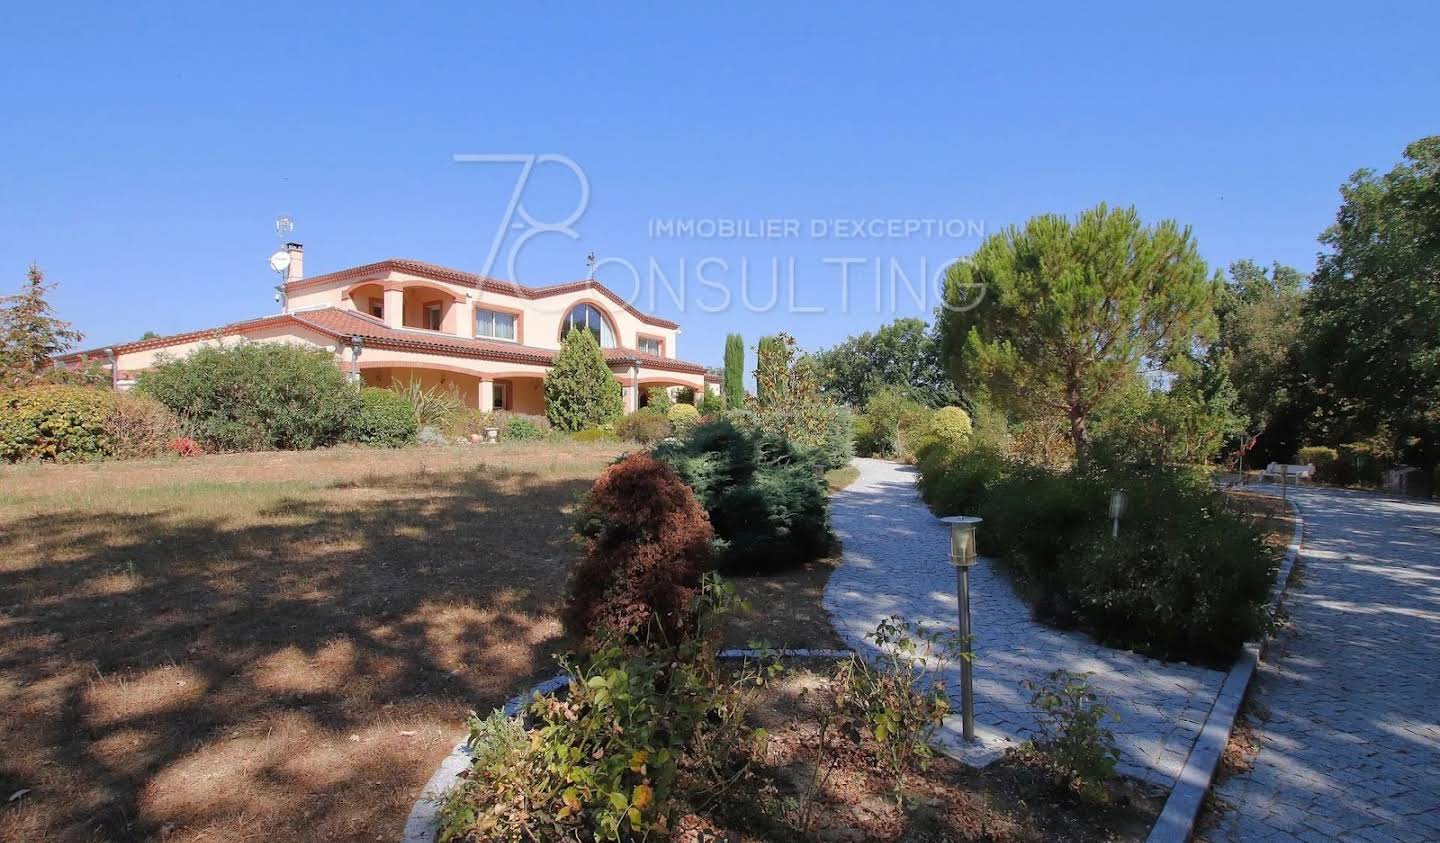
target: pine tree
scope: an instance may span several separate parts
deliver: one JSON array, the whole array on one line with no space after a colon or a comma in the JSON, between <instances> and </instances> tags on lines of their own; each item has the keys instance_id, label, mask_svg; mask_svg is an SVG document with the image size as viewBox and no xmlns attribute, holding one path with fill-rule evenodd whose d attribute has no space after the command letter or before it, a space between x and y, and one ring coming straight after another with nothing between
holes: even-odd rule
<instances>
[{"instance_id":1,"label":"pine tree","mask_svg":"<svg viewBox=\"0 0 1440 843\"><path fill-rule=\"evenodd\" d=\"M72 329L70 324L57 318L46 298L55 285L46 283L40 268L32 263L28 271L26 284L18 294L0 297L0 385L13 387L22 386L41 378L50 365L51 358L68 350L83 339L83 335Z\"/></svg>"},{"instance_id":2,"label":"pine tree","mask_svg":"<svg viewBox=\"0 0 1440 843\"><path fill-rule=\"evenodd\" d=\"M597 427L615 422L623 412L623 391L605 361L603 353L591 332L583 330L571 330L565 337L544 382L547 417L557 429L573 431Z\"/></svg>"},{"instance_id":3,"label":"pine tree","mask_svg":"<svg viewBox=\"0 0 1440 843\"><path fill-rule=\"evenodd\" d=\"M723 386L727 407L736 408L743 406L745 396L744 387L745 350L742 336L736 332L727 335L724 358L724 371Z\"/></svg>"}]
</instances>

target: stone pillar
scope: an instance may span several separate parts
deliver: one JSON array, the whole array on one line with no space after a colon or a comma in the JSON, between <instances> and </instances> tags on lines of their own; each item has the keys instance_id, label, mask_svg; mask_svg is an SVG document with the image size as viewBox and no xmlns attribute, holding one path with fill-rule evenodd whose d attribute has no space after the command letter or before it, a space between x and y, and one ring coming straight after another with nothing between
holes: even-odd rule
<instances>
[{"instance_id":1,"label":"stone pillar","mask_svg":"<svg viewBox=\"0 0 1440 843\"><path fill-rule=\"evenodd\" d=\"M398 287L393 288L387 287L384 291L384 300L383 309L384 319L388 327L397 328L403 327L404 315L404 290Z\"/></svg>"},{"instance_id":2,"label":"stone pillar","mask_svg":"<svg viewBox=\"0 0 1440 843\"><path fill-rule=\"evenodd\" d=\"M487 377L480 380L478 394L478 401L479 409L484 412L489 412L493 409L494 399L493 381Z\"/></svg>"}]
</instances>

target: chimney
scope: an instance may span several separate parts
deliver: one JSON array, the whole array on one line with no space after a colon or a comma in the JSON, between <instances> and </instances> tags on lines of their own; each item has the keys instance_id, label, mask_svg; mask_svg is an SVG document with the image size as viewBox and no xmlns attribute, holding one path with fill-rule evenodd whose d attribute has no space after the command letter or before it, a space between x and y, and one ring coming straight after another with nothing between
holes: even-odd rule
<instances>
[{"instance_id":1,"label":"chimney","mask_svg":"<svg viewBox=\"0 0 1440 843\"><path fill-rule=\"evenodd\" d=\"M304 276L303 269L303 245L298 243L290 242L285 244L285 249L289 256L290 261L285 273L284 282L290 283L302 280Z\"/></svg>"}]
</instances>

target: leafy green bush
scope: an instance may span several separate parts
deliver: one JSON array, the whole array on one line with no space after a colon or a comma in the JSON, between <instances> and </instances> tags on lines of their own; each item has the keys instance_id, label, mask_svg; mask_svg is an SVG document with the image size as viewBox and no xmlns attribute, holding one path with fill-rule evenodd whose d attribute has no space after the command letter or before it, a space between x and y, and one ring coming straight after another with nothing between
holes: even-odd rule
<instances>
[{"instance_id":1,"label":"leafy green bush","mask_svg":"<svg viewBox=\"0 0 1440 843\"><path fill-rule=\"evenodd\" d=\"M10 462L33 460L76 462L100 459L110 453L110 441L105 427L115 404L115 394L103 389L75 386L37 385L0 392L0 459Z\"/></svg>"},{"instance_id":2,"label":"leafy green bush","mask_svg":"<svg viewBox=\"0 0 1440 843\"><path fill-rule=\"evenodd\" d=\"M501 432L501 438L506 440L525 441L534 441L545 437L546 431L532 419L521 415L515 415L510 418Z\"/></svg>"},{"instance_id":3,"label":"leafy green bush","mask_svg":"<svg viewBox=\"0 0 1440 843\"><path fill-rule=\"evenodd\" d=\"M1277 551L1267 545L1259 528L1242 514L1204 478L1192 473L1166 472L1123 479L1129 494L1129 512L1121 524L1119 539L1111 538L1102 512L1090 517L1083 538L1064 560L1062 587L1077 622L1102 640L1159 657L1220 665L1231 659L1244 642L1258 637L1270 624L1269 595L1279 560ZM1104 488L1092 492L1103 500Z\"/></svg>"},{"instance_id":4,"label":"leafy green bush","mask_svg":"<svg viewBox=\"0 0 1440 843\"><path fill-rule=\"evenodd\" d=\"M782 333L762 338L758 348L756 372L757 394L743 409L732 407L726 416L740 426L787 439L798 450L820 461L824 469L837 468L849 462L853 437L852 422L847 411L820 393L816 362L813 357L799 353L794 337Z\"/></svg>"},{"instance_id":5,"label":"leafy green bush","mask_svg":"<svg viewBox=\"0 0 1440 843\"><path fill-rule=\"evenodd\" d=\"M306 449L330 445L342 439L360 406L359 391L345 379L330 353L281 343L243 343L227 347L204 345L183 359L164 362L140 375L136 389L166 405L207 450Z\"/></svg>"},{"instance_id":6,"label":"leafy green bush","mask_svg":"<svg viewBox=\"0 0 1440 843\"><path fill-rule=\"evenodd\" d=\"M898 389L886 387L872 395L864 410L864 417L867 421L866 438L857 442L857 449L862 455L886 458L904 457L912 453L910 437L921 429L927 422L931 413L929 409Z\"/></svg>"},{"instance_id":7,"label":"leafy green bush","mask_svg":"<svg viewBox=\"0 0 1440 843\"><path fill-rule=\"evenodd\" d=\"M722 672L715 662L715 642L707 635L683 637L679 642L642 641L629 646L604 645L578 661L562 661L570 682L563 693L536 697L521 713L533 726L527 735L520 723L497 714L471 720L469 746L474 762L441 808L439 841L664 840L679 817L673 797L703 794L718 799L742 777L747 751L765 739L763 730L752 729L745 720L759 691L779 668L772 664L749 662ZM708 575L694 612L702 625L712 628L717 607L734 601L714 596L724 589Z\"/></svg>"},{"instance_id":8,"label":"leafy green bush","mask_svg":"<svg viewBox=\"0 0 1440 843\"><path fill-rule=\"evenodd\" d=\"M674 429L663 411L650 407L644 407L625 416L615 425L615 433L619 438L648 446L672 435Z\"/></svg>"},{"instance_id":9,"label":"leafy green bush","mask_svg":"<svg viewBox=\"0 0 1440 843\"><path fill-rule=\"evenodd\" d=\"M913 439L915 456L921 459L928 449L943 447L950 449L959 449L964 447L972 437L973 429L970 417L961 407L947 406L936 410L920 425Z\"/></svg>"},{"instance_id":10,"label":"leafy green bush","mask_svg":"<svg viewBox=\"0 0 1440 843\"><path fill-rule=\"evenodd\" d=\"M1037 714L1039 731L1027 746L1048 761L1048 766L1059 783L1093 801L1103 801L1108 794L1102 784L1114 775L1119 758L1118 746L1114 735L1104 722L1119 719L1089 683L1089 674L1074 674L1064 670L1055 670L1042 681L1022 680L1021 686L1032 693L1030 704Z\"/></svg>"},{"instance_id":11,"label":"leafy green bush","mask_svg":"<svg viewBox=\"0 0 1440 843\"><path fill-rule=\"evenodd\" d=\"M414 407L405 395L392 390L371 387L361 390L361 408L353 420L350 429L350 436L355 442L380 447L400 447L415 443L419 427Z\"/></svg>"},{"instance_id":12,"label":"leafy green bush","mask_svg":"<svg viewBox=\"0 0 1440 843\"><path fill-rule=\"evenodd\" d=\"M699 422L700 418L699 410L692 404L682 403L675 403L670 406L666 412L667 418L671 425L675 435L684 437L689 434Z\"/></svg>"},{"instance_id":13,"label":"leafy green bush","mask_svg":"<svg viewBox=\"0 0 1440 843\"><path fill-rule=\"evenodd\" d=\"M829 546L828 497L815 461L782 437L740 428L726 420L699 426L687 440L663 443L655 448L654 456L670 464L695 493L708 513L715 532L718 559L723 567L731 570L766 571L791 567L820 557Z\"/></svg>"},{"instance_id":14,"label":"leafy green bush","mask_svg":"<svg viewBox=\"0 0 1440 843\"><path fill-rule=\"evenodd\" d=\"M920 473L918 484L922 498L941 516L958 515L975 515L988 498L993 487L1007 476L1012 469L1012 465L998 448L988 444L980 444L970 447L964 443L938 444L924 450L918 463Z\"/></svg>"},{"instance_id":15,"label":"leafy green bush","mask_svg":"<svg viewBox=\"0 0 1440 843\"><path fill-rule=\"evenodd\" d=\"M1318 473L1340 459L1339 452L1333 448L1322 446L1307 446L1299 449L1296 458L1296 464L1305 465L1314 465Z\"/></svg>"},{"instance_id":16,"label":"leafy green bush","mask_svg":"<svg viewBox=\"0 0 1440 843\"><path fill-rule=\"evenodd\" d=\"M708 419L715 419L725 411L725 403L722 396L712 392L707 388L700 398L698 408L702 417Z\"/></svg>"},{"instance_id":17,"label":"leafy green bush","mask_svg":"<svg viewBox=\"0 0 1440 843\"><path fill-rule=\"evenodd\" d=\"M939 515L977 514L986 519L978 534L979 551L1011 569L1038 619L1062 626L1078 626L1105 642L1164 658L1219 664L1233 656L1243 642L1255 638L1269 623L1269 589L1277 560L1256 526L1230 504L1202 473L1184 469L1058 471L1010 461L992 446L981 444L972 448L939 446L927 449L919 464L921 495ZM1119 541L1111 537L1108 501L1112 488L1127 488L1131 510L1121 522Z\"/></svg>"},{"instance_id":18,"label":"leafy green bush","mask_svg":"<svg viewBox=\"0 0 1440 843\"><path fill-rule=\"evenodd\" d=\"M105 423L109 454L120 459L148 458L163 455L169 450L169 443L181 437L180 425L174 414L156 400L143 395L123 392L114 394L112 404Z\"/></svg>"},{"instance_id":19,"label":"leafy green bush","mask_svg":"<svg viewBox=\"0 0 1440 843\"><path fill-rule=\"evenodd\" d=\"M662 412L666 412L675 403L667 387L651 387L646 392L646 406Z\"/></svg>"},{"instance_id":20,"label":"leafy green bush","mask_svg":"<svg viewBox=\"0 0 1440 843\"><path fill-rule=\"evenodd\" d=\"M583 330L573 330L566 334L544 382L547 418L555 428L566 432L613 424L624 411L623 392L606 362L602 351L591 332Z\"/></svg>"}]
</instances>

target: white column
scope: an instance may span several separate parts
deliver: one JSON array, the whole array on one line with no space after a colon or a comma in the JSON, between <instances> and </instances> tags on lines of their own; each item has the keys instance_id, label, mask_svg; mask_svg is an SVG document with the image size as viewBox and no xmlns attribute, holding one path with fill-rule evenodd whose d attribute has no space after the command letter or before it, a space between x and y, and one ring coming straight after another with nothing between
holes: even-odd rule
<instances>
[{"instance_id":1,"label":"white column","mask_svg":"<svg viewBox=\"0 0 1440 843\"><path fill-rule=\"evenodd\" d=\"M451 303L455 335L464 338L472 338L474 334L474 326L473 321L474 311L472 302L467 298L462 298Z\"/></svg>"},{"instance_id":2,"label":"white column","mask_svg":"<svg viewBox=\"0 0 1440 843\"><path fill-rule=\"evenodd\" d=\"M480 411L489 412L493 407L493 381L488 378L482 378L479 384L478 401Z\"/></svg>"},{"instance_id":3,"label":"white column","mask_svg":"<svg viewBox=\"0 0 1440 843\"><path fill-rule=\"evenodd\" d=\"M385 288L384 293L384 302L383 306L384 320L389 327L396 328L403 327L404 313L404 294L401 288Z\"/></svg>"}]
</instances>

